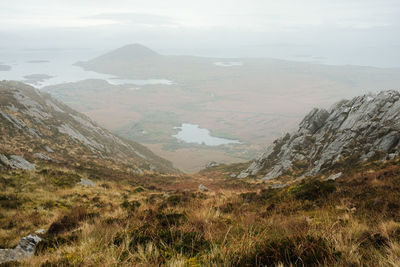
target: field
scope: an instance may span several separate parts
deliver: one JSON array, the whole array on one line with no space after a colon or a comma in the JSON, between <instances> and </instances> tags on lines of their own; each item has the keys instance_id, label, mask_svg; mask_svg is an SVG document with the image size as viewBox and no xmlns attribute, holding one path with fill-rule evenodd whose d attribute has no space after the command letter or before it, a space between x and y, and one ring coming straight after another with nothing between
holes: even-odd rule
<instances>
[{"instance_id":1,"label":"field","mask_svg":"<svg viewBox=\"0 0 400 267\"><path fill-rule=\"evenodd\" d=\"M229 178L229 174L244 168L243 164L223 165L189 176L173 176L153 174L134 176L93 166L79 169L57 164L43 164L34 171L2 171L0 184L2 189L0 197L0 247L13 247L21 237L40 229L45 229L44 240L38 246L34 257L21 262L22 266L176 266L396 266L400 263L400 208L399 204L400 160L384 162L371 162L346 174L335 181L325 181L323 176L301 181L289 180L286 187L275 189L282 181L268 182L252 179L242 180ZM84 187L75 183L81 178L90 178L96 183L96 187ZM200 184L206 185L209 191L197 190Z\"/></svg>"}]
</instances>

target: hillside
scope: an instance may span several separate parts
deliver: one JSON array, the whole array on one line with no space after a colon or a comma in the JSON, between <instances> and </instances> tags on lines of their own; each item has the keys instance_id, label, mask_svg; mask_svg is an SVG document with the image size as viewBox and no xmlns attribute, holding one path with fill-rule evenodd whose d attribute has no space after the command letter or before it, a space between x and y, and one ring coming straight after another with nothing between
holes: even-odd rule
<instances>
[{"instance_id":1,"label":"hillside","mask_svg":"<svg viewBox=\"0 0 400 267\"><path fill-rule=\"evenodd\" d=\"M84 69L108 74L130 80L142 79L154 82L155 79L169 79L173 84L133 84L115 85L112 80L106 81L90 80L51 86L44 89L58 99L95 120L111 131L150 147L156 154L169 159L181 170L191 173L197 172L210 160L224 163L249 161L262 152L265 145L272 142L284 133L295 130L299 121L317 104L322 108L328 108L331 104L344 98L352 98L358 95L376 91L380 88L397 88L400 83L400 68L380 68L357 66L334 66L261 58L209 58L203 57L166 55L150 52L141 46L130 45L121 49L117 49L95 59L79 63ZM197 124L201 128L208 129L213 136L231 139L240 140L241 144L211 147L179 142L172 135L177 134L173 129L183 123ZM137 59L137 55L144 55L145 58Z\"/></svg>"},{"instance_id":2,"label":"hillside","mask_svg":"<svg viewBox=\"0 0 400 267\"><path fill-rule=\"evenodd\" d=\"M226 266L397 266L400 262L400 204L400 162L396 143L383 147L391 131L395 133L398 128L398 92L389 91L340 102L327 111L315 110L301 122L299 134L318 136L322 129L328 129L332 139L349 133L338 131L351 125L352 133L362 121L370 131L359 131L358 135L365 135L370 146L350 140L353 149L367 148L371 151L382 151L368 160L352 161L340 177L326 179L326 175L297 180L302 172L288 172L285 179L238 179L230 174L239 172L246 164L211 166L200 173L191 175L163 174L137 166L149 164L172 171L168 164L134 143L129 143L103 130L84 116L29 86L12 82L2 82L0 89L2 143L0 157L0 264L7 266ZM335 165L320 168L326 172L337 171ZM322 157L318 157L315 164L310 164L303 172L313 169ZM292 145L291 136L281 139ZM328 148L332 140L323 138ZM348 143L343 143L344 152ZM372 122L379 123L371 128Z\"/></svg>"},{"instance_id":3,"label":"hillside","mask_svg":"<svg viewBox=\"0 0 400 267\"><path fill-rule=\"evenodd\" d=\"M103 66L109 68L124 69L128 66L127 62L136 62L140 65L145 66L152 63L159 63L163 61L163 56L162 56L148 48L139 44L130 44L100 56L93 59L89 62L77 62L76 65L81 66L85 68L91 69L95 68L99 66Z\"/></svg>"},{"instance_id":4,"label":"hillside","mask_svg":"<svg viewBox=\"0 0 400 267\"><path fill-rule=\"evenodd\" d=\"M9 250L0 249L0 262L10 261L10 254L22 251L16 244L23 245L30 239L34 252L21 259L14 259L22 266L134 266L138 265L157 266L345 266L398 266L400 259L398 248L400 244L399 200L400 164L398 159L385 162L371 162L362 164L362 171L333 180L306 179L300 182L295 180L285 185L244 179L226 178L224 173L213 171L186 177L160 176L150 175L142 178L119 174L119 180L110 180L107 172L100 172L93 186L83 186L74 182L56 182L63 178L67 181L76 176L83 176L85 172L58 167L46 164L35 170L0 170L2 191L0 195L0 246ZM38 238L42 240L35 245Z\"/></svg>"},{"instance_id":5,"label":"hillside","mask_svg":"<svg viewBox=\"0 0 400 267\"><path fill-rule=\"evenodd\" d=\"M142 45L138 44L130 44L105 54L94 59L93 58L93 62L100 62L109 60L118 61L143 60L142 59L158 58L163 56L150 49Z\"/></svg>"},{"instance_id":6,"label":"hillside","mask_svg":"<svg viewBox=\"0 0 400 267\"><path fill-rule=\"evenodd\" d=\"M391 159L398 157L400 153L400 93L396 91L383 91L376 94L369 94L338 102L329 109L313 109L302 121L299 125L299 129L274 141L258 159L253 162L249 168L241 173L238 177L243 178L249 175L262 176L264 180L273 179L283 176L298 177L311 176L319 174L337 175L349 169L354 169L363 162L369 161Z\"/></svg>"},{"instance_id":7,"label":"hillside","mask_svg":"<svg viewBox=\"0 0 400 267\"><path fill-rule=\"evenodd\" d=\"M189 56L167 56L159 54L151 49L139 44L130 44L104 54L85 62L77 62L76 65L84 68L90 70L103 73L113 74L120 77L125 78L146 79L150 78L171 79L176 79L179 75L183 80L189 73L197 72L200 74L209 67L209 59L205 58Z\"/></svg>"},{"instance_id":8,"label":"hillside","mask_svg":"<svg viewBox=\"0 0 400 267\"><path fill-rule=\"evenodd\" d=\"M172 173L176 172L171 163L157 156L140 144L117 137L99 126L87 117L77 112L56 100L49 95L22 83L2 81L0 85L0 134L1 142L0 146L1 162L3 166L13 168L18 162L41 161L45 160L85 166L95 163L101 166L107 165L115 168L137 172L154 171Z\"/></svg>"}]
</instances>

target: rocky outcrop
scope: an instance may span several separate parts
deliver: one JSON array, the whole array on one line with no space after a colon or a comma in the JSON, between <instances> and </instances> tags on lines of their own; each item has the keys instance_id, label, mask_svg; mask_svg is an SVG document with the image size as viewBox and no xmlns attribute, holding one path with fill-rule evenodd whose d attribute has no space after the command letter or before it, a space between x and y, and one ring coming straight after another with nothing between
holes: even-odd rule
<instances>
[{"instance_id":1,"label":"rocky outcrop","mask_svg":"<svg viewBox=\"0 0 400 267\"><path fill-rule=\"evenodd\" d=\"M34 234L31 234L27 236L22 238L18 243L16 247L12 249L0 249L0 264L3 263L17 261L26 258L32 257L34 254L35 248L36 246L42 239L38 236Z\"/></svg>"},{"instance_id":2,"label":"rocky outcrop","mask_svg":"<svg viewBox=\"0 0 400 267\"><path fill-rule=\"evenodd\" d=\"M6 155L0 154L0 165L2 165L8 168L14 169L33 170L35 169L35 164L33 164L21 157L16 155L12 155L8 157Z\"/></svg>"},{"instance_id":3,"label":"rocky outcrop","mask_svg":"<svg viewBox=\"0 0 400 267\"><path fill-rule=\"evenodd\" d=\"M52 161L54 160L50 157L44 154L40 153L36 153L32 155L34 156L33 157L47 161Z\"/></svg>"},{"instance_id":4,"label":"rocky outcrop","mask_svg":"<svg viewBox=\"0 0 400 267\"><path fill-rule=\"evenodd\" d=\"M250 167L239 174L237 178L244 178L250 175L263 175L264 180L273 179L286 174L296 175L298 177L311 176L326 172L333 168L342 169L348 164L354 164L372 159L391 159L400 155L400 93L396 91L383 91L376 94L369 94L357 97L351 100L344 100L337 103L327 110L323 109L314 109L300 122L298 130L275 141L252 163Z\"/></svg>"},{"instance_id":5,"label":"rocky outcrop","mask_svg":"<svg viewBox=\"0 0 400 267\"><path fill-rule=\"evenodd\" d=\"M214 161L211 161L209 162L205 165L206 170L207 169L215 167L220 166L220 164Z\"/></svg>"}]
</instances>

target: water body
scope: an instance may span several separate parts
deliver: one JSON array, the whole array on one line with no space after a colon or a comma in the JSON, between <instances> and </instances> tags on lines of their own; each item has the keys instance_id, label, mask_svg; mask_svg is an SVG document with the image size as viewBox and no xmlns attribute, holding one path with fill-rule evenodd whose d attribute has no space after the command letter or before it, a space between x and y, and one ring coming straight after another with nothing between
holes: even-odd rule
<instances>
[{"instance_id":1,"label":"water body","mask_svg":"<svg viewBox=\"0 0 400 267\"><path fill-rule=\"evenodd\" d=\"M177 134L172 136L179 140L183 141L187 143L192 143L203 144L209 146L216 146L230 144L237 144L241 141L215 137L211 136L209 130L200 128L199 125L185 123L180 127L174 127L174 129L181 129Z\"/></svg>"},{"instance_id":2,"label":"water body","mask_svg":"<svg viewBox=\"0 0 400 267\"><path fill-rule=\"evenodd\" d=\"M4 50L0 51L0 60L6 65L12 66L10 70L0 72L0 80L13 80L22 81L39 88L47 86L70 82L76 82L88 79L98 79L105 80L111 84L116 85L127 84L140 85L138 86L160 84L172 86L173 82L165 79L149 79L145 80L125 79L106 74L98 73L92 71L88 71L78 66L72 65L78 61L86 60L98 55L91 50L83 49L81 50L18 50L14 51ZM40 75L48 78L33 82L25 78L33 75Z\"/></svg>"},{"instance_id":3,"label":"water body","mask_svg":"<svg viewBox=\"0 0 400 267\"><path fill-rule=\"evenodd\" d=\"M230 61L232 62L214 62L214 65L221 67L227 67L242 66L243 64L243 62L236 62Z\"/></svg>"}]
</instances>

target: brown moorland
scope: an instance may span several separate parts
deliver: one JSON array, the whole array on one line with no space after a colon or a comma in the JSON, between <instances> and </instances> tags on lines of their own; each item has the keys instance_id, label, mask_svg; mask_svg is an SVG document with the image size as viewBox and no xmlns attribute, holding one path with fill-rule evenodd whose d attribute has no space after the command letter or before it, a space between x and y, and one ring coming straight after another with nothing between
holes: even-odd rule
<instances>
[{"instance_id":1,"label":"brown moorland","mask_svg":"<svg viewBox=\"0 0 400 267\"><path fill-rule=\"evenodd\" d=\"M133 266L138 265L189 266L397 266L400 262L400 212L399 200L400 159L383 162L370 162L334 181L326 181L324 177L290 181L286 187L272 190L273 182L262 182L257 179L231 179L228 174L244 167L240 165L225 165L205 170L194 176L177 176L153 174L135 175L112 171L94 165L89 168L79 168L53 163L40 164L35 171L2 170L0 184L2 191L0 198L0 247L13 247L21 237L42 228L47 230L37 248L34 257L21 261L21 266ZM95 183L96 187L84 187L75 183L69 176L90 177ZM210 191L198 191L199 184L205 185Z\"/></svg>"}]
</instances>

